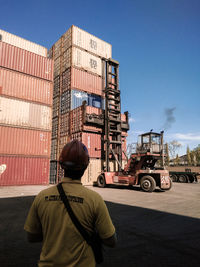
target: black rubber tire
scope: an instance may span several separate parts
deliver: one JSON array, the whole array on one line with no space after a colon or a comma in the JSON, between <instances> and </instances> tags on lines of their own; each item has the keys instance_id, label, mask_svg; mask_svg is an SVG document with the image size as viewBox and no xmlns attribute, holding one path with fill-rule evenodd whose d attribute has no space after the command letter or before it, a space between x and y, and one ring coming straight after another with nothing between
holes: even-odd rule
<instances>
[{"instance_id":1,"label":"black rubber tire","mask_svg":"<svg viewBox=\"0 0 200 267\"><path fill-rule=\"evenodd\" d=\"M143 191L148 192L152 192L154 191L156 187L156 183L153 177L146 175L145 177L144 175L140 181L140 186Z\"/></svg>"},{"instance_id":2,"label":"black rubber tire","mask_svg":"<svg viewBox=\"0 0 200 267\"><path fill-rule=\"evenodd\" d=\"M173 174L171 174L170 177L172 181L173 182L177 182L178 180L178 179L177 175Z\"/></svg>"},{"instance_id":3,"label":"black rubber tire","mask_svg":"<svg viewBox=\"0 0 200 267\"><path fill-rule=\"evenodd\" d=\"M181 183L187 183L187 179L186 175L182 174L178 176L178 181Z\"/></svg>"},{"instance_id":4,"label":"black rubber tire","mask_svg":"<svg viewBox=\"0 0 200 267\"><path fill-rule=\"evenodd\" d=\"M192 183L196 181L196 179L195 175L191 174L193 175L189 175L189 182Z\"/></svg>"},{"instance_id":5,"label":"black rubber tire","mask_svg":"<svg viewBox=\"0 0 200 267\"><path fill-rule=\"evenodd\" d=\"M104 175L100 174L102 175L99 175L97 179L97 183L98 187L104 188L106 185L106 183Z\"/></svg>"}]
</instances>

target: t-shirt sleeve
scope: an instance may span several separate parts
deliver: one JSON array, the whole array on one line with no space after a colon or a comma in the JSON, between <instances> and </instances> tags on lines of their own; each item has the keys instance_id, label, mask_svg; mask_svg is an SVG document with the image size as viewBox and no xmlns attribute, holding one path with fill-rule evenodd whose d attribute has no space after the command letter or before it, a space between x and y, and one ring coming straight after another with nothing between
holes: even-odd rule
<instances>
[{"instance_id":1,"label":"t-shirt sleeve","mask_svg":"<svg viewBox=\"0 0 200 267\"><path fill-rule=\"evenodd\" d=\"M36 234L40 234L42 233L42 229L40 221L38 216L37 207L38 198L36 197L33 202L28 214L26 221L25 220L24 230L31 233Z\"/></svg>"},{"instance_id":2,"label":"t-shirt sleeve","mask_svg":"<svg viewBox=\"0 0 200 267\"><path fill-rule=\"evenodd\" d=\"M96 213L96 221L95 226L97 231L102 239L105 239L111 237L115 232L115 228L113 224L109 213L106 205L104 201L100 196L99 199L97 206Z\"/></svg>"}]
</instances>

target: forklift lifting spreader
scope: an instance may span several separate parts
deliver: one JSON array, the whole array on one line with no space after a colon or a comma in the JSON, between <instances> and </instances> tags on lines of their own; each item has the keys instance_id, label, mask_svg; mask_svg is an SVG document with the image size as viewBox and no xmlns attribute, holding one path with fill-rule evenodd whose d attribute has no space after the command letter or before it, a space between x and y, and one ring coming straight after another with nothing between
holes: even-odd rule
<instances>
[{"instance_id":1,"label":"forklift lifting spreader","mask_svg":"<svg viewBox=\"0 0 200 267\"><path fill-rule=\"evenodd\" d=\"M119 171L109 171L103 172L99 175L97 179L97 183L99 187L104 187L109 184L122 185L140 185L143 191L148 192L153 192L157 186L161 189L165 191L170 189L172 185L172 182L169 176L169 172L164 167L163 136L163 132L159 133L152 132L148 132L139 136L140 140L137 144L135 153L132 153L127 163L123 170L120 165ZM158 160L161 160L163 167L161 168L156 168L155 165ZM119 161L116 162L119 164Z\"/></svg>"}]
</instances>

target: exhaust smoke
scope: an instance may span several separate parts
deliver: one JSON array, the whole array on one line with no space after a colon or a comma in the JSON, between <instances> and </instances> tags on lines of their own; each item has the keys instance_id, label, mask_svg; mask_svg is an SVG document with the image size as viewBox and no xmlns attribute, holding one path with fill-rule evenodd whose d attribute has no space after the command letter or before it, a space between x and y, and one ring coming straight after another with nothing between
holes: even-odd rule
<instances>
[{"instance_id":1,"label":"exhaust smoke","mask_svg":"<svg viewBox=\"0 0 200 267\"><path fill-rule=\"evenodd\" d=\"M176 108L174 107L172 108L166 108L164 112L165 114L166 120L163 126L163 130L165 131L169 129L170 128L171 128L172 123L176 122L175 121L174 112Z\"/></svg>"}]
</instances>

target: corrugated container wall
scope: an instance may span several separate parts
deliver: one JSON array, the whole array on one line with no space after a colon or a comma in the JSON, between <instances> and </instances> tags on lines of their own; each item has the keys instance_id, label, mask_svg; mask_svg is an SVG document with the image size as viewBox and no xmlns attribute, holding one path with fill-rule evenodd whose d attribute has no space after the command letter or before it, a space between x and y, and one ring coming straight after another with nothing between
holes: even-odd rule
<instances>
[{"instance_id":1,"label":"corrugated container wall","mask_svg":"<svg viewBox=\"0 0 200 267\"><path fill-rule=\"evenodd\" d=\"M0 184L5 186L8 185L17 185L44 184L48 184L49 182L49 159L47 158L38 157L38 158L34 157L12 156L7 156L3 155L5 156L0 156L0 175L1 179Z\"/></svg>"},{"instance_id":2,"label":"corrugated container wall","mask_svg":"<svg viewBox=\"0 0 200 267\"><path fill-rule=\"evenodd\" d=\"M31 128L47 130L51 131L51 114L52 110L51 107L50 107L43 105L31 103L23 100L24 101L2 97L0 95L0 124L29 128Z\"/></svg>"},{"instance_id":3,"label":"corrugated container wall","mask_svg":"<svg viewBox=\"0 0 200 267\"><path fill-rule=\"evenodd\" d=\"M47 105L52 105L52 96L53 92L52 87L52 82L41 79L34 77L21 73L14 71L6 69L0 67L0 95L10 96L16 98L37 102Z\"/></svg>"},{"instance_id":4,"label":"corrugated container wall","mask_svg":"<svg viewBox=\"0 0 200 267\"><path fill-rule=\"evenodd\" d=\"M0 154L9 155L18 155L35 156L50 157L51 132L35 130L24 129L4 126L0 126Z\"/></svg>"},{"instance_id":5,"label":"corrugated container wall","mask_svg":"<svg viewBox=\"0 0 200 267\"><path fill-rule=\"evenodd\" d=\"M90 52L98 55L101 57L107 58L111 58L112 56L112 46L108 43L83 30L75 26L72 26L72 30L73 44L78 46Z\"/></svg>"},{"instance_id":6,"label":"corrugated container wall","mask_svg":"<svg viewBox=\"0 0 200 267\"><path fill-rule=\"evenodd\" d=\"M82 142L84 143L87 148L90 156L92 158L101 158L101 134L92 133L84 132L78 132L80 133L76 133L72 134L71 139L77 139Z\"/></svg>"},{"instance_id":7,"label":"corrugated container wall","mask_svg":"<svg viewBox=\"0 0 200 267\"><path fill-rule=\"evenodd\" d=\"M92 158L101 158L101 134L96 133L82 132L79 132L75 133L71 134L73 135L61 137L59 139L59 153L61 153L63 147L66 143L70 141L70 140L77 139L85 144L88 149L88 151L91 159Z\"/></svg>"},{"instance_id":8,"label":"corrugated container wall","mask_svg":"<svg viewBox=\"0 0 200 267\"><path fill-rule=\"evenodd\" d=\"M69 68L70 67L76 67L89 72L102 76L102 59L97 56L91 54L76 47L70 47L62 54L64 55L60 57L56 59L55 58L54 69L54 77L57 77L61 72L60 68L62 63L62 65L63 71Z\"/></svg>"},{"instance_id":9,"label":"corrugated container wall","mask_svg":"<svg viewBox=\"0 0 200 267\"><path fill-rule=\"evenodd\" d=\"M0 66L7 68L24 73L40 78L52 81L53 79L53 63L51 59L44 57L41 56L20 48L11 45L3 42L0 42Z\"/></svg>"},{"instance_id":10,"label":"corrugated container wall","mask_svg":"<svg viewBox=\"0 0 200 267\"><path fill-rule=\"evenodd\" d=\"M29 41L20 37L10 33L2 30L0 28L0 41L11 44L12 45L29 51L42 56L47 57L47 48L44 47L35 43Z\"/></svg>"},{"instance_id":11,"label":"corrugated container wall","mask_svg":"<svg viewBox=\"0 0 200 267\"><path fill-rule=\"evenodd\" d=\"M112 46L108 43L83 30L79 28L76 26L72 25L55 44L54 47L54 57L55 59L60 56L61 51L63 48L63 50L67 49L72 46L76 46L91 53L98 55L100 57L107 58L107 59L112 57ZM50 50L50 55L52 52L52 50ZM62 43L61 41L62 38Z\"/></svg>"},{"instance_id":12,"label":"corrugated container wall","mask_svg":"<svg viewBox=\"0 0 200 267\"><path fill-rule=\"evenodd\" d=\"M50 152L51 146L52 114L53 80L53 61L46 57L47 53L47 49L16 36L0 30L0 35L1 39L0 44L0 111L0 172L1 174L0 185L44 184L48 184L49 178Z\"/></svg>"},{"instance_id":13,"label":"corrugated container wall","mask_svg":"<svg viewBox=\"0 0 200 267\"><path fill-rule=\"evenodd\" d=\"M98 95L100 95L104 97L104 93L102 89L103 88L105 87L105 82L103 78L96 75L94 75L85 71L72 67L65 70L62 74L62 92L64 93L66 90L75 89Z\"/></svg>"}]
</instances>

